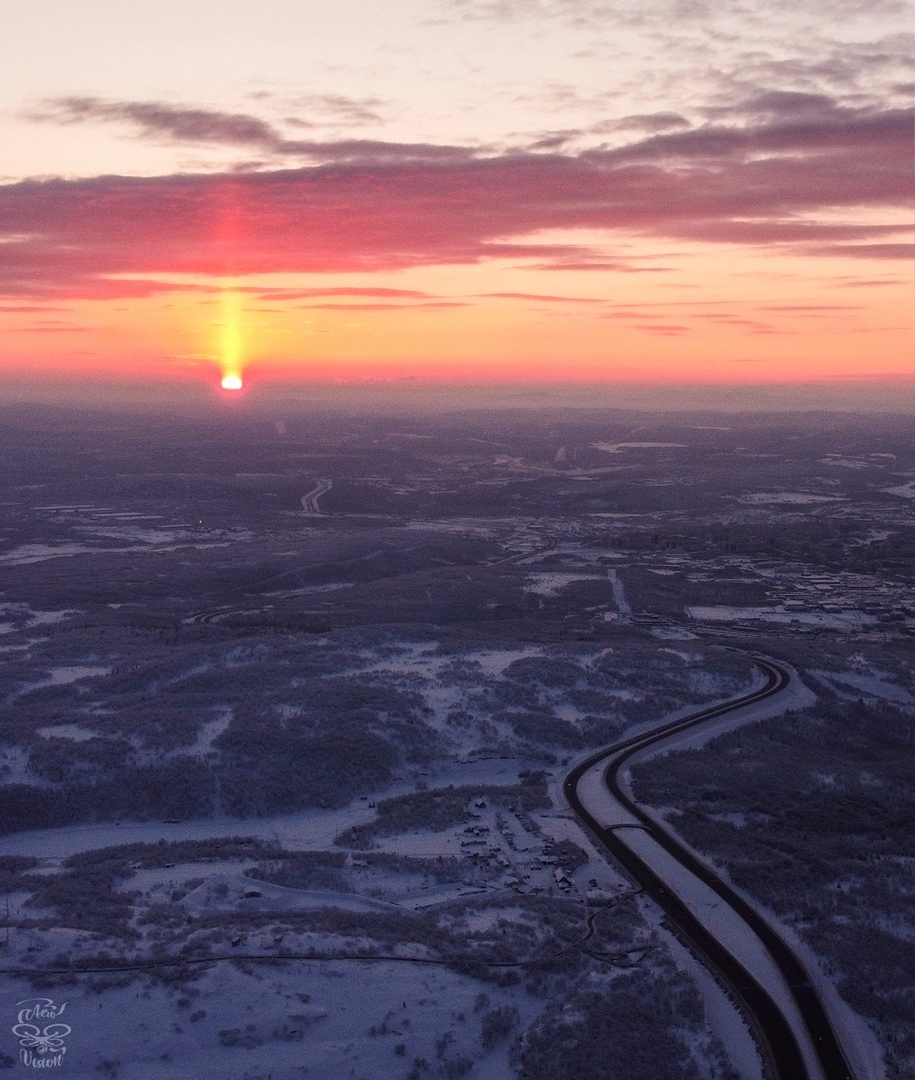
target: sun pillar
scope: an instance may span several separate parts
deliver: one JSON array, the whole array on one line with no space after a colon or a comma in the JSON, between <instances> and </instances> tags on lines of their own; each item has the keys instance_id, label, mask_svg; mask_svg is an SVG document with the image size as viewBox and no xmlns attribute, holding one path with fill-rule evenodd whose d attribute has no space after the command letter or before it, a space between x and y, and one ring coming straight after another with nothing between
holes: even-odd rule
<instances>
[{"instance_id":1,"label":"sun pillar","mask_svg":"<svg viewBox=\"0 0 915 1080\"><path fill-rule=\"evenodd\" d=\"M234 282L226 281L221 284L221 341L220 346L221 385L224 390L235 391L242 389L243 381L241 327L241 297Z\"/></svg>"}]
</instances>

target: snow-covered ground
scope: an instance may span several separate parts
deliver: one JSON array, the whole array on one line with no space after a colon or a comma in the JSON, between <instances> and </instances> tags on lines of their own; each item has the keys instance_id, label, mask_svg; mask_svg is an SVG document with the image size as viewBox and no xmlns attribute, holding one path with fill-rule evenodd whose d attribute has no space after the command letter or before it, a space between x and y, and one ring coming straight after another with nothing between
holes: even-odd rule
<instances>
[{"instance_id":1,"label":"snow-covered ground","mask_svg":"<svg viewBox=\"0 0 915 1080\"><path fill-rule=\"evenodd\" d=\"M566 768L560 763L549 773L554 805L525 812L518 783L530 761L476 742L472 732L461 754L427 763L425 782L439 790L474 790L455 824L430 829L420 822L367 834L368 851L339 847L339 837L381 821L378 808L367 796L339 809L318 809L259 818L86 824L0 836L0 855L38 858L31 884L72 880L75 872L66 860L78 854L122 867L115 890L130 899L136 942L80 929L32 921L46 910L29 907L27 892L11 894L14 932L6 964L48 968L64 956L77 967L96 964L99 950L127 962L145 955L175 955L191 943L208 941L210 952L230 957L184 971L167 968L124 976L75 975L65 987L50 976L43 992L68 999L67 1075L169 1078L193 1074L229 1080L339 1075L369 1078L406 1075L420 1058L430 1062L431 1075L502 1079L515 1073L508 1047L575 983L560 979L548 995L521 982L504 986L417 960L436 960L436 951L418 941L377 942L372 936L308 928L301 920L443 917L469 937L487 936L522 957L545 933L538 903L547 902L572 926L571 946L586 939L589 896L604 904L628 901L632 888L602 857L563 807L558 785ZM422 689L431 730L447 733L449 713L488 680L505 680L508 666L544 655L541 646L480 649L456 658L420 644L404 644L396 656L363 657L358 672ZM338 885L293 885L268 879L299 852L330 861ZM622 947L621 965L669 963L669 952L648 924L637 932L640 946L593 943L597 953ZM209 754L232 714L210 711L188 753ZM211 845L251 836L263 845L227 858ZM52 669L59 677L101 676L100 665L59 664ZM699 1062L712 1052L705 1037L684 1028L680 1035ZM83 739L90 729L64 724L44 726L43 735ZM627 678L603 691L623 704L640 699ZM285 951L339 958L291 961L241 960ZM417 795L416 778L402 777L385 792L385 798ZM20 979L4 979L4 997L18 1000L34 991ZM505 1037L483 1036L485 1018L497 1015L508 1025ZM403 961L343 959L361 949L400 956ZM577 719L582 710L556 697L556 717ZM578 852L584 861L565 869L556 852ZM581 677L605 654L586 648ZM695 656L674 650L667 662L694 665ZM188 842L217 853L197 858ZM15 1056L15 1040L7 1038L0 1051ZM489 788L520 793L488 798Z\"/></svg>"},{"instance_id":2,"label":"snow-covered ground","mask_svg":"<svg viewBox=\"0 0 915 1080\"><path fill-rule=\"evenodd\" d=\"M0 604L0 615L12 621L0 623L0 634L5 634L27 629L58 623L79 612L74 609L48 610L34 610L23 604ZM33 642L25 642L17 648L28 649Z\"/></svg>"},{"instance_id":3,"label":"snow-covered ground","mask_svg":"<svg viewBox=\"0 0 915 1080\"><path fill-rule=\"evenodd\" d=\"M620 442L616 443L600 442L590 444L595 448L607 453L615 454L630 450L653 449L669 449L686 448L688 444L669 442L660 442L646 441L644 442Z\"/></svg>"},{"instance_id":4,"label":"snow-covered ground","mask_svg":"<svg viewBox=\"0 0 915 1080\"><path fill-rule=\"evenodd\" d=\"M607 862L564 809L560 786L571 750L523 739L512 725L533 694L558 723L582 724L595 709L635 731L671 720L655 703L677 700L687 685L693 697L729 695L749 671L720 656L704 670L705 646L653 647L655 682L651 709L641 686L642 647L586 645L556 648L533 644L448 651L435 642L406 640L350 652L351 674L365 683L418 695L422 728L437 753L400 771L382 799L461 789L456 821L431 828L418 817L388 829L379 794L357 798L348 806L244 818L80 824L0 836L0 855L39 858L34 874L62 882L75 874L65 860L80 853L103 859L100 849L147 844L119 857L129 865L114 891L130 898L137 941L33 921L49 911L28 906L26 893L13 895L13 915L24 928L15 932L9 959L28 967L48 966L58 955L87 963L101 950L122 958L175 952L207 936L213 951L238 956L314 949L325 957L367 949L404 956L405 960L215 961L171 991L158 976L143 974L130 985L91 991L92 975L77 977L73 1008L93 1008L99 1023L78 1039L75 1010L68 1074L97 1075L100 1066L121 1077L199 1075L238 1078L349 1075L369 1078L406 1075L418 1057L429 1061L433 1076L463 1057L473 1062L471 1076L500 1080L515 1073L506 1056L513 1039L575 984L557 982L546 999L522 982L510 988L438 966L410 964L405 959L436 959L427 941L393 942L319 928L323 918L423 920L444 913L472 945L481 934L521 957L558 910L572 927L573 953L585 939L588 915L630 900L631 887ZM228 670L270 660L266 644L254 656L233 645L217 658L206 653L161 675L170 688L219 666ZM228 707L207 710L181 751L201 759L216 753L234 715ZM110 669L95 652L65 664L49 646L42 667L57 682L104 677ZM474 1002L484 992L494 1008L516 1009L510 1037L484 1049ZM726 1032L733 1010L699 979L707 1016L736 1059L746 1056L741 1035ZM546 776L553 804L526 811L520 795L485 796L486 787L520 792L532 770ZM195 855L181 843L229 842L232 837L253 837L264 846L252 853ZM297 723L310 691L292 664L289 669L297 695L277 697L283 722ZM113 1035L108 1010L119 1008L141 1025L149 1008L156 1018L134 1040ZM638 931L657 953L635 950L632 962L648 966L671 954L648 921ZM38 735L81 740L92 731L92 712L85 723L44 724ZM386 995L397 998L404 1017L394 1042L383 1033L385 1014L377 1003ZM301 1012L285 992L294 983L325 1016ZM348 1027L338 1008L346 1001L365 1032ZM629 608L622 584L611 572L617 609ZM684 1029L683 1036L701 1059L706 1043ZM299 1016L308 1016L302 1032L284 1029ZM584 859L564 868L557 851ZM264 985L274 986L272 1004L263 1005ZM307 871L322 861L326 880ZM338 653L334 678L346 667ZM437 1045L453 1029L455 1042ZM326 995L327 982L344 990Z\"/></svg>"},{"instance_id":5,"label":"snow-covered ground","mask_svg":"<svg viewBox=\"0 0 915 1080\"><path fill-rule=\"evenodd\" d=\"M915 478L902 484L880 489L885 493L908 499L915 499Z\"/></svg>"},{"instance_id":6,"label":"snow-covered ground","mask_svg":"<svg viewBox=\"0 0 915 1080\"><path fill-rule=\"evenodd\" d=\"M565 572L542 572L530 575L527 581L526 590L537 595L548 597L557 596L567 585L581 581L605 580L603 574L599 579L593 574L580 574Z\"/></svg>"},{"instance_id":7,"label":"snow-covered ground","mask_svg":"<svg viewBox=\"0 0 915 1080\"><path fill-rule=\"evenodd\" d=\"M98 553L104 550L114 550L119 554L140 552L159 551L184 544L198 548L209 548L227 545L228 541L203 541L197 533L183 538L168 532L155 532L154 538L140 543L125 543L112 549L109 545L94 545L90 543L26 544L0 554L0 565L26 565L51 559ZM109 537L117 534L120 539L136 539L130 534L136 530L107 530ZM141 530L146 535L149 530Z\"/></svg>"},{"instance_id":8,"label":"snow-covered ground","mask_svg":"<svg viewBox=\"0 0 915 1080\"><path fill-rule=\"evenodd\" d=\"M806 492L761 492L746 494L739 497L738 501L750 505L800 505L825 504L844 501L843 497Z\"/></svg>"},{"instance_id":9,"label":"snow-covered ground","mask_svg":"<svg viewBox=\"0 0 915 1080\"><path fill-rule=\"evenodd\" d=\"M776 607L749 606L741 607L726 605L691 605L686 608L687 614L698 621L717 622L756 621L784 625L796 624L805 626L843 630L875 625L878 621L876 616L850 609L837 612L813 611L781 611Z\"/></svg>"},{"instance_id":10,"label":"snow-covered ground","mask_svg":"<svg viewBox=\"0 0 915 1080\"><path fill-rule=\"evenodd\" d=\"M268 964L237 962L210 966L172 983L144 977L119 988L100 989L87 979L65 988L36 991L26 980L13 980L8 997L20 1000L41 995L69 1003L63 1016L71 1030L64 1040L65 1054L59 1074L81 1080L116 1077L120 1080L170 1080L191 1076L206 1080L288 1080L356 1077L366 1080L403 1076L420 1056L438 1065L466 1056L475 1062L474 1078L500 1080L514 1073L507 1062L508 1040L500 1041L487 1052L481 1046L482 1017L498 1006L518 1010L518 1027L532 1021L543 1004L511 989L480 985L444 968L385 961L333 961L302 961ZM1 1045L10 1055L20 1047L10 1032Z\"/></svg>"}]
</instances>

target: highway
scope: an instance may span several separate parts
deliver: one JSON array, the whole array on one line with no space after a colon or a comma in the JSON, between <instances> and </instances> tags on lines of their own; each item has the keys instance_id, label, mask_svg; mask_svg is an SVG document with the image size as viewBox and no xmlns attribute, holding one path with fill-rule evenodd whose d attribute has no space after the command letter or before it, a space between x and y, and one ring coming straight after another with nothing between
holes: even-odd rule
<instances>
[{"instance_id":1,"label":"highway","mask_svg":"<svg viewBox=\"0 0 915 1080\"><path fill-rule=\"evenodd\" d=\"M672 831L644 810L625 788L621 774L633 756L665 739L784 692L790 683L790 673L771 661L753 657L766 679L764 687L737 698L702 710L654 730L622 740L591 755L572 770L564 781L564 793L571 808L610 856L663 910L667 922L696 957L703 961L739 1005L754 1031L768 1074L782 1080L854 1080L854 1075L824 1007L797 955L754 908L704 862L687 849Z\"/></svg>"}]
</instances>

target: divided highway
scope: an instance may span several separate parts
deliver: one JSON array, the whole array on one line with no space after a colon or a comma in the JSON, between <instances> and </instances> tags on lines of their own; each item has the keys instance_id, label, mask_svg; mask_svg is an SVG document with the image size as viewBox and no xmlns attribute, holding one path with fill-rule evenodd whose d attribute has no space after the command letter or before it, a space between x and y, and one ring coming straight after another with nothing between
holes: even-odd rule
<instances>
[{"instance_id":1,"label":"divided highway","mask_svg":"<svg viewBox=\"0 0 915 1080\"><path fill-rule=\"evenodd\" d=\"M754 661L767 679L763 688L599 750L574 768L564 781L564 792L571 808L621 868L661 907L670 926L731 993L753 1025L768 1072L780 1080L854 1080L853 1073L818 994L797 955L754 908L706 864L686 848L671 831L643 810L625 789L619 776L633 755L673 735L779 694L790 684L790 673L773 662L754 657ZM715 895L711 905L696 900ZM709 918L709 907L717 908L714 919ZM750 945L734 948L741 938Z\"/></svg>"}]
</instances>

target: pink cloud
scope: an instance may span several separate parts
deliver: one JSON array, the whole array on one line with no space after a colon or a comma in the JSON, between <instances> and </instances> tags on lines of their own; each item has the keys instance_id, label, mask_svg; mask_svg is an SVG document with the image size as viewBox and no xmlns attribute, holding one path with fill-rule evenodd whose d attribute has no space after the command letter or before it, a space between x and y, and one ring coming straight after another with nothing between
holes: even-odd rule
<instances>
[{"instance_id":1,"label":"pink cloud","mask_svg":"<svg viewBox=\"0 0 915 1080\"><path fill-rule=\"evenodd\" d=\"M418 290L410 290L382 287L322 287L299 289L289 289L279 288L275 289L247 288L241 290L256 292L260 299L284 301L317 298L342 297L370 297L400 299L433 299L432 294Z\"/></svg>"},{"instance_id":2,"label":"pink cloud","mask_svg":"<svg viewBox=\"0 0 915 1080\"><path fill-rule=\"evenodd\" d=\"M832 244L812 245L802 249L805 254L817 256L837 257L895 259L911 261L915 258L915 246L911 243L877 243L873 244Z\"/></svg>"},{"instance_id":3,"label":"pink cloud","mask_svg":"<svg viewBox=\"0 0 915 1080\"><path fill-rule=\"evenodd\" d=\"M140 138L161 142L197 144L258 151L270 158L315 159L323 162L469 160L478 152L467 148L424 143L409 144L357 139L331 140L309 140L289 139L274 125L256 116L154 101L121 101L82 96L71 96L45 100L24 116L33 122L66 125L88 123L112 123L132 126ZM331 95L307 100L336 108L345 115L347 99ZM311 128L316 124L293 117L286 120L289 126ZM361 123L370 115L377 121L377 116L362 112Z\"/></svg>"},{"instance_id":4,"label":"pink cloud","mask_svg":"<svg viewBox=\"0 0 915 1080\"><path fill-rule=\"evenodd\" d=\"M0 306L0 314L4 313L9 314L41 314L69 310L65 307L33 304L25 304L23 305L4 305Z\"/></svg>"},{"instance_id":5,"label":"pink cloud","mask_svg":"<svg viewBox=\"0 0 915 1080\"><path fill-rule=\"evenodd\" d=\"M90 328L85 326L46 324L37 324L30 326L6 328L5 332L22 333L39 333L43 334L50 333L82 333L89 332Z\"/></svg>"},{"instance_id":6,"label":"pink cloud","mask_svg":"<svg viewBox=\"0 0 915 1080\"><path fill-rule=\"evenodd\" d=\"M320 303L304 305L298 305L304 310L317 310L364 311L395 311L425 309L442 309L463 307L470 306L466 303L458 301L430 301L426 302L397 304L393 303Z\"/></svg>"},{"instance_id":7,"label":"pink cloud","mask_svg":"<svg viewBox=\"0 0 915 1080\"><path fill-rule=\"evenodd\" d=\"M911 196L912 115L896 110L873 114L835 110L820 120L768 122L742 129L714 126L646 138L624 148L576 155L516 153L481 158L454 146L417 160L410 145L362 143L359 161L246 174L36 180L1 186L0 190L0 290L3 295L27 297L139 298L174 289L208 289L143 279L143 275L190 274L236 277L261 273L370 272L507 257L553 268L653 269L580 246L523 241L547 230L596 229L713 243L765 245L812 256L899 257L906 246L882 240L896 230L886 226L820 224L809 219L818 212L907 206ZM305 289L302 299L323 295L386 296L380 293L324 294Z\"/></svg>"},{"instance_id":8,"label":"pink cloud","mask_svg":"<svg viewBox=\"0 0 915 1080\"><path fill-rule=\"evenodd\" d=\"M605 304L605 300L601 298L566 296L518 292L495 292L480 294L482 297L498 299L512 299L554 303Z\"/></svg>"},{"instance_id":9,"label":"pink cloud","mask_svg":"<svg viewBox=\"0 0 915 1080\"><path fill-rule=\"evenodd\" d=\"M762 307L761 310L788 313L813 314L833 313L837 311L850 311L861 310L861 305L843 305L833 304L811 305L787 304L783 305L771 305Z\"/></svg>"},{"instance_id":10,"label":"pink cloud","mask_svg":"<svg viewBox=\"0 0 915 1080\"><path fill-rule=\"evenodd\" d=\"M685 325L679 324L640 324L636 327L644 332L666 336L674 336L682 334L689 333L691 328Z\"/></svg>"}]
</instances>

